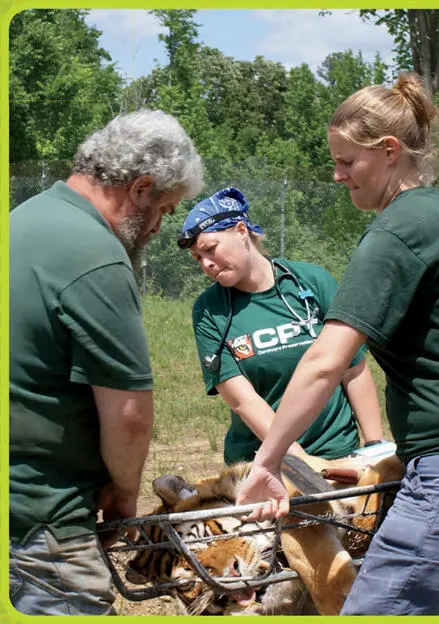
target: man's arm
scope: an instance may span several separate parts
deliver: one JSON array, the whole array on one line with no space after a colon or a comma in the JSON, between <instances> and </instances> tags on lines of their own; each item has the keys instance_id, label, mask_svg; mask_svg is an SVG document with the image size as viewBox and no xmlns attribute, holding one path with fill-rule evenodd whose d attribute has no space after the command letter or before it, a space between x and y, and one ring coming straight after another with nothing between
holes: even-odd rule
<instances>
[{"instance_id":1,"label":"man's arm","mask_svg":"<svg viewBox=\"0 0 439 624\"><path fill-rule=\"evenodd\" d=\"M136 515L136 503L141 481L142 472L152 435L153 419L153 391L124 391L98 386L92 386L99 417L100 427L100 448L102 457L111 477L111 483L101 493L98 504L101 509L108 510L103 519L108 520L124 517L131 517Z\"/></svg>"},{"instance_id":2,"label":"man's arm","mask_svg":"<svg viewBox=\"0 0 439 624\"><path fill-rule=\"evenodd\" d=\"M346 371L342 379L342 384L344 388L348 399L360 427L362 431L365 442L381 440L384 436L381 421L381 417L379 403L375 384L365 359L363 359L356 365Z\"/></svg>"}]
</instances>

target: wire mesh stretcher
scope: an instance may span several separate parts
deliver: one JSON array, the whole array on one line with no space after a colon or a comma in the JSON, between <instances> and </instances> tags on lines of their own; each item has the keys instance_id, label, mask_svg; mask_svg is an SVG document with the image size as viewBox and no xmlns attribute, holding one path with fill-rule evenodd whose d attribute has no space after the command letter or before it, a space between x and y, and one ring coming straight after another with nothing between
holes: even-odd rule
<instances>
[{"instance_id":1,"label":"wire mesh stretcher","mask_svg":"<svg viewBox=\"0 0 439 624\"><path fill-rule=\"evenodd\" d=\"M268 528L246 529L245 526L239 530L225 534L183 539L174 526L183 523L227 517L239 517L247 514L261 504L230 506L213 509L154 515L127 519L97 524L97 532L102 534L108 531L116 531L119 535L119 540L115 545L105 549L104 554L116 587L122 596L131 601L141 601L172 593L173 589L188 586L188 580L180 579L165 582L155 581L145 582L145 586L132 588L125 578L125 572L128 561L140 551L173 550L183 555L196 572L199 578L219 593L232 593L243 589L256 588L297 578L298 574L293 570L284 568L279 571L277 563L281 532L287 530L324 523L349 531L365 534L372 537L381 523L388 507L388 500L399 488L399 480L370 486L348 488L340 490L294 497L290 499L290 515L286 522L278 521ZM274 533L272 550L266 571L256 577L213 577L197 558L194 551L203 544L239 537L251 536L258 533ZM365 496L361 512L338 515L319 515L296 508L319 502L328 502L358 496ZM153 543L144 528L158 524L166 536L166 541ZM375 529L369 530L357 527L352 523L357 517L376 516ZM379 508L372 512L366 511L370 496L377 493L382 494ZM125 533L129 527L136 527L141 541L130 539ZM362 564L362 558L353 560L358 567Z\"/></svg>"}]
</instances>

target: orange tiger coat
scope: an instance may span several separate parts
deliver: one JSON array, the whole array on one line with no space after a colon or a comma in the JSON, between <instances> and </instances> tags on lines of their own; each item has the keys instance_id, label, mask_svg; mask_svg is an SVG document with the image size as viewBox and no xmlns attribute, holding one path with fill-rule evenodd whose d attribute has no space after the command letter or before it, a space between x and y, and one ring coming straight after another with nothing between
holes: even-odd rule
<instances>
[{"instance_id":1,"label":"orange tiger coat","mask_svg":"<svg viewBox=\"0 0 439 624\"><path fill-rule=\"evenodd\" d=\"M289 567L297 572L318 612L324 615L338 615L357 572L348 550L359 551L359 537L352 543L331 524L319 524L282 531L281 545ZM270 606L257 604L253 590L220 597L199 579L183 556L177 555L171 560L159 551L141 551L129 564L127 579L135 583L173 578L185 578L194 582L189 589L178 589L177 595L186 606L186 611L191 614L224 614L241 610L244 614L275 613L276 605L283 614L281 602L285 602L285 589L271 587L267 593ZM223 470L220 474L191 485L178 477L164 477L154 480L154 490L162 499L163 505L154 511L155 514L187 511L218 507L233 504L240 484L248 473L250 464L237 464ZM197 558L215 576L242 576L261 573L267 565L264 559L267 541L237 537L207 545L197 553ZM373 485L377 483L400 480L404 468L395 456L391 456L372 466L363 467L359 472L358 486ZM359 513L365 505L365 497L358 497L353 502L331 501L314 503L303 508L307 512L320 515L343 512L347 505L353 505ZM222 519L219 524L214 521L200 521L197 530L209 534L234 531L243 522L231 517ZM358 467L358 463L348 459L330 461L306 455L306 462L319 473L322 469ZM375 516L356 518L355 525L368 529L374 528ZM284 476L285 485L291 498L302 494L295 485ZM380 494L374 494L369 499L366 510L374 511L379 507ZM174 528L185 538L197 523L190 523L190 527L181 525ZM287 586L289 591L297 593L297 584L278 583ZM152 541L161 541L157 534ZM296 596L286 602L298 601Z\"/></svg>"}]
</instances>

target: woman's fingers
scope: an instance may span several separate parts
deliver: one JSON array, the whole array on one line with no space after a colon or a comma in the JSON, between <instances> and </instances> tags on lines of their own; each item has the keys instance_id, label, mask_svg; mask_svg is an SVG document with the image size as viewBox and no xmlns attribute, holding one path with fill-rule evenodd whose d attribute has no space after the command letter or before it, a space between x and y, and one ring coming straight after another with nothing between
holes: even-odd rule
<instances>
[{"instance_id":1,"label":"woman's fingers","mask_svg":"<svg viewBox=\"0 0 439 624\"><path fill-rule=\"evenodd\" d=\"M242 484L238 493L236 504L239 505L260 502L264 503L256 509L246 518L258 521L275 519L287 514L289 510L289 499L288 494L283 485L280 474L271 472L263 466L253 465L249 475Z\"/></svg>"}]
</instances>

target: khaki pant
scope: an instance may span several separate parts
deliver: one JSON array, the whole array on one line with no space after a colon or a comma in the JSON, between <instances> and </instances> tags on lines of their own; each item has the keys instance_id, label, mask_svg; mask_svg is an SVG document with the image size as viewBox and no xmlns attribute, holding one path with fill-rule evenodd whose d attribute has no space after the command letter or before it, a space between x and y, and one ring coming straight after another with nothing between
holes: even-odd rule
<instances>
[{"instance_id":1,"label":"khaki pant","mask_svg":"<svg viewBox=\"0 0 439 624\"><path fill-rule=\"evenodd\" d=\"M10 543L10 599L13 607L21 613L31 615L116 615L112 605L115 599L112 589L112 578L103 558L100 543L93 534L58 542L48 530L39 530L23 545Z\"/></svg>"}]
</instances>

